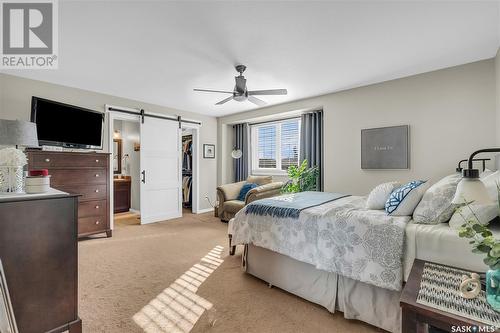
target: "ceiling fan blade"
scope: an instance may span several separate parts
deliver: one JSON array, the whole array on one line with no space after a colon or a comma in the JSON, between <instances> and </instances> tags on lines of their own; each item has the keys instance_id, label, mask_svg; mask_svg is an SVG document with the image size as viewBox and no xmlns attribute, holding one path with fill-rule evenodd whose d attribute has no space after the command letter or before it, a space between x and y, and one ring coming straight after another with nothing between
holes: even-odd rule
<instances>
[{"instance_id":1,"label":"ceiling fan blade","mask_svg":"<svg viewBox=\"0 0 500 333\"><path fill-rule=\"evenodd\" d=\"M215 90L199 89L193 89L194 91L207 92L225 93L228 93L233 94L233 92L231 91L227 91Z\"/></svg>"},{"instance_id":2,"label":"ceiling fan blade","mask_svg":"<svg viewBox=\"0 0 500 333\"><path fill-rule=\"evenodd\" d=\"M235 76L236 84L235 90L240 93L242 94L243 93L246 91L246 79L242 76L237 76L236 78Z\"/></svg>"},{"instance_id":3,"label":"ceiling fan blade","mask_svg":"<svg viewBox=\"0 0 500 333\"><path fill-rule=\"evenodd\" d=\"M251 95L287 95L287 89L272 89L270 90L260 90L248 91L248 94Z\"/></svg>"},{"instance_id":4,"label":"ceiling fan blade","mask_svg":"<svg viewBox=\"0 0 500 333\"><path fill-rule=\"evenodd\" d=\"M250 95L249 97L248 95L248 101L249 101L258 106L264 106L268 104L264 101L260 99Z\"/></svg>"},{"instance_id":5,"label":"ceiling fan blade","mask_svg":"<svg viewBox=\"0 0 500 333\"><path fill-rule=\"evenodd\" d=\"M215 105L221 105L233 99L233 96L231 96L227 98L216 103Z\"/></svg>"}]
</instances>

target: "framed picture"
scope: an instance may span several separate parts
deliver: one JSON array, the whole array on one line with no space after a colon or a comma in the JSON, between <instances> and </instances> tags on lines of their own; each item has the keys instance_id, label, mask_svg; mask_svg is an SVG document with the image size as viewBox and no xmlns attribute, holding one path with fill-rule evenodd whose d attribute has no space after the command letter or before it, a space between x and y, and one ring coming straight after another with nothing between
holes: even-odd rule
<instances>
[{"instance_id":1,"label":"framed picture","mask_svg":"<svg viewBox=\"0 0 500 333\"><path fill-rule=\"evenodd\" d=\"M365 129L361 130L361 169L410 169L409 148L409 125L403 125L397 126L379 128Z\"/></svg>"},{"instance_id":2,"label":"framed picture","mask_svg":"<svg viewBox=\"0 0 500 333\"><path fill-rule=\"evenodd\" d=\"M215 157L215 145L213 144L203 144L203 158L207 158L214 159Z\"/></svg>"},{"instance_id":3,"label":"framed picture","mask_svg":"<svg viewBox=\"0 0 500 333\"><path fill-rule=\"evenodd\" d=\"M12 307L6 281L5 275L2 264L0 259L0 333L18 333L18 331Z\"/></svg>"}]
</instances>

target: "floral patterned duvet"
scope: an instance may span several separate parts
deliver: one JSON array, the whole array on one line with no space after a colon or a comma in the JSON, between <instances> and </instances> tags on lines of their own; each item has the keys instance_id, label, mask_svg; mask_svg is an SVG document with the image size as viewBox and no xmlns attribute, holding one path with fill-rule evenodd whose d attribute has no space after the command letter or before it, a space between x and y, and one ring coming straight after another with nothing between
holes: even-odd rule
<instances>
[{"instance_id":1,"label":"floral patterned duvet","mask_svg":"<svg viewBox=\"0 0 500 333\"><path fill-rule=\"evenodd\" d=\"M235 217L233 223L233 244L253 244L310 264L321 270L337 273L343 276L391 290L401 290L403 278L403 259L405 228L411 217L389 216L382 210L368 210L364 208L366 197L351 196L301 211L299 219L262 216L247 214L242 209Z\"/></svg>"}]
</instances>

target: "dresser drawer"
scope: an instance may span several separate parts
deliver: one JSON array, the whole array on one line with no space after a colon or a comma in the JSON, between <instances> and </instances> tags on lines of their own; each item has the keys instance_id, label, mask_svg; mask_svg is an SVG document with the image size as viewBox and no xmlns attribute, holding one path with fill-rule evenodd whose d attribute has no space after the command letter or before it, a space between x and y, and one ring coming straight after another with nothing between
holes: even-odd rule
<instances>
[{"instance_id":1,"label":"dresser drawer","mask_svg":"<svg viewBox=\"0 0 500 333\"><path fill-rule=\"evenodd\" d=\"M78 217L81 218L85 217L106 215L107 209L106 204L107 206L107 201L105 200L100 200L96 201L90 201L80 202L79 204L78 213Z\"/></svg>"},{"instance_id":2,"label":"dresser drawer","mask_svg":"<svg viewBox=\"0 0 500 333\"><path fill-rule=\"evenodd\" d=\"M84 201L106 199L107 197L107 185L99 184L94 185L56 185L52 187L68 193L77 194L81 195L80 201Z\"/></svg>"},{"instance_id":3,"label":"dresser drawer","mask_svg":"<svg viewBox=\"0 0 500 333\"><path fill-rule=\"evenodd\" d=\"M78 219L78 233L79 235L83 234L94 233L102 232L107 230L107 220L105 215L100 215L102 216L88 217L83 217Z\"/></svg>"},{"instance_id":4,"label":"dresser drawer","mask_svg":"<svg viewBox=\"0 0 500 333\"><path fill-rule=\"evenodd\" d=\"M58 185L86 184L107 184L107 168L99 168L97 169L77 169L79 170L71 169L50 169L49 173L51 176L51 184L55 186Z\"/></svg>"},{"instance_id":5,"label":"dresser drawer","mask_svg":"<svg viewBox=\"0 0 500 333\"><path fill-rule=\"evenodd\" d=\"M29 154L32 160L30 164L34 168L45 168L58 167L62 168L67 167L71 168L78 167L107 167L107 156L101 156L94 154L72 154L50 153L36 154Z\"/></svg>"}]
</instances>

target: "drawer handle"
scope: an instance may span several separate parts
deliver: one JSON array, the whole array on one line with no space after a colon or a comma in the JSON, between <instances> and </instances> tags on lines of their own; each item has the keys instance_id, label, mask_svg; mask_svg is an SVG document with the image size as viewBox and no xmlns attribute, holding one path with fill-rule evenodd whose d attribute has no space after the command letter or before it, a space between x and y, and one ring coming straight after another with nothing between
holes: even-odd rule
<instances>
[{"instance_id":1,"label":"drawer handle","mask_svg":"<svg viewBox=\"0 0 500 333\"><path fill-rule=\"evenodd\" d=\"M94 161L97 163L99 163L99 160L97 159Z\"/></svg>"},{"instance_id":2,"label":"drawer handle","mask_svg":"<svg viewBox=\"0 0 500 333\"><path fill-rule=\"evenodd\" d=\"M99 193L99 189L97 189L96 188L95 193Z\"/></svg>"},{"instance_id":3,"label":"drawer handle","mask_svg":"<svg viewBox=\"0 0 500 333\"><path fill-rule=\"evenodd\" d=\"M95 223L97 226L100 222L101 221L96 221Z\"/></svg>"},{"instance_id":4,"label":"drawer handle","mask_svg":"<svg viewBox=\"0 0 500 333\"><path fill-rule=\"evenodd\" d=\"M99 174L95 174L95 177L99 177Z\"/></svg>"},{"instance_id":5,"label":"drawer handle","mask_svg":"<svg viewBox=\"0 0 500 333\"><path fill-rule=\"evenodd\" d=\"M51 159L47 158L46 157L45 162L50 162L50 160Z\"/></svg>"},{"instance_id":6,"label":"drawer handle","mask_svg":"<svg viewBox=\"0 0 500 333\"><path fill-rule=\"evenodd\" d=\"M95 209L99 209L99 205L97 205L96 204Z\"/></svg>"}]
</instances>

